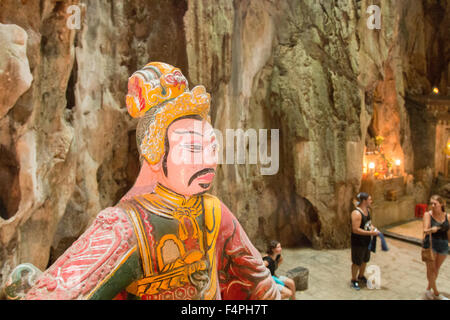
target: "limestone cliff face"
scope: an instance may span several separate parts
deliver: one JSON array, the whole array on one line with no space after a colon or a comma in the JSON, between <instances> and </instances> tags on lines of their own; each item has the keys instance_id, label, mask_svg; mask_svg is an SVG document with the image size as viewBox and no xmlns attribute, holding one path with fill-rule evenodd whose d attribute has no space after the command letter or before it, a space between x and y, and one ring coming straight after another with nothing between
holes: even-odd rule
<instances>
[{"instance_id":1,"label":"limestone cliff face","mask_svg":"<svg viewBox=\"0 0 450 320\"><path fill-rule=\"evenodd\" d=\"M352 198L357 193L361 181L363 152L368 130L375 130L389 140L392 153L401 154L407 171L413 170L409 122L404 100L405 93L426 94L434 84L446 90L449 79L449 38L450 4L432 0L329 1L290 0L282 1L218 0L212 3L199 0L133 1L57 1L53 0L22 2L2 0L0 4L0 213L0 284L17 263L30 262L41 268L54 261L84 230L101 209L115 204L133 183L138 171L138 159L134 138L135 122L127 115L124 102L128 75L149 61L163 61L180 67L192 86L202 83L213 96L212 117L215 127L223 132L227 129L279 129L279 172L274 175L261 175L261 164L221 165L213 190L236 215L253 241L261 250L266 239L277 238L287 246L307 242L318 248L347 246L349 237L349 214ZM381 8L381 30L367 28L367 6L375 4ZM80 27L71 30L67 24L75 12L68 9L73 4L80 10Z\"/></svg>"},{"instance_id":2,"label":"limestone cliff face","mask_svg":"<svg viewBox=\"0 0 450 320\"><path fill-rule=\"evenodd\" d=\"M413 173L413 160L409 121L404 99L405 94L426 94L430 92L433 79L440 79L442 90L447 87L449 57L447 35L444 31L450 8L436 1L412 2L404 1L339 1L332 4L328 1L235 1L232 8L229 1L219 1L213 6L205 6L203 1L191 1L185 18L189 73L194 82L206 84L212 90L214 101L214 126L219 129L232 128L280 128L280 170L276 176L261 176L258 166L247 165L235 166L223 165L214 188L238 216L252 239L263 249L263 240L274 238L291 245L307 241L315 247L342 247L348 244L351 200L359 190L362 173L363 152L368 132L386 137L386 154L402 158L407 173ZM367 23L372 13L366 11L372 3L381 7L381 29L368 29ZM434 67L437 59L445 69ZM203 39L210 40L199 46Z\"/></svg>"},{"instance_id":3,"label":"limestone cliff face","mask_svg":"<svg viewBox=\"0 0 450 320\"><path fill-rule=\"evenodd\" d=\"M43 269L57 258L85 229L101 209L115 204L133 184L139 169L134 130L136 125L127 114L124 102L128 76L138 68L150 60L163 60L186 69L185 39L182 19L185 9L176 2L144 1L94 1L32 1L28 2L2 1L0 5L1 41L9 41L6 53L3 46L1 56L11 60L11 67L24 69L11 75L9 82L4 82L8 69L0 69L2 103L0 117L1 138L0 175L1 179L0 258L0 283L18 263L27 261ZM68 27L72 14L70 5L77 5L80 13L80 26ZM19 46L17 57L9 54L9 50ZM33 77L33 82L27 91L23 88ZM26 55L18 54L26 48ZM148 21L152 21L152 27L148 28ZM171 12L170 17L163 13L167 11Z\"/></svg>"}]
</instances>

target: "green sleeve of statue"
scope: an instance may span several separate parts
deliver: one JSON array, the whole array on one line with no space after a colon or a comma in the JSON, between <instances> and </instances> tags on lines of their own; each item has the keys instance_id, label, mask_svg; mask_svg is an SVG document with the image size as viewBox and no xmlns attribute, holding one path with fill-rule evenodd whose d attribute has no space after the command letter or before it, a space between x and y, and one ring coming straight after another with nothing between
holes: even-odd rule
<instances>
[{"instance_id":1,"label":"green sleeve of statue","mask_svg":"<svg viewBox=\"0 0 450 320\"><path fill-rule=\"evenodd\" d=\"M132 225L125 212L115 207L103 210L84 234L47 270L39 277L24 298L29 299L69 300L76 299L112 299L134 281L140 279L142 274L139 251L137 247L137 242Z\"/></svg>"},{"instance_id":2,"label":"green sleeve of statue","mask_svg":"<svg viewBox=\"0 0 450 320\"><path fill-rule=\"evenodd\" d=\"M141 268L139 252L138 250L134 250L128 258L111 276L106 279L89 294L88 299L93 300L110 300L114 298L117 294L125 289L128 285L142 277L142 273Z\"/></svg>"}]
</instances>

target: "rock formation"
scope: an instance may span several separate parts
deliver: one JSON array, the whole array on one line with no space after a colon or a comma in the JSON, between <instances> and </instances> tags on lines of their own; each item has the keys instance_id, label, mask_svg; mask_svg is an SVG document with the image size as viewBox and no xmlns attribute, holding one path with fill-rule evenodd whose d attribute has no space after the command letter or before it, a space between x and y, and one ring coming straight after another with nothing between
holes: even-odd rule
<instances>
[{"instance_id":1,"label":"rock formation","mask_svg":"<svg viewBox=\"0 0 450 320\"><path fill-rule=\"evenodd\" d=\"M287 246L308 243L317 248L349 246L349 211L361 182L364 145L369 131L374 130L388 138L390 151L403 157L406 172L415 175L409 118L405 105L405 94L426 94L436 84L445 93L449 80L449 39L450 3L433 0L412 1L404 0L345 1L273 0L249 1L218 0L211 3L199 0L108 1L104 0L28 1L3 0L0 4L0 180L0 284L4 283L6 275L20 262L30 262L42 269L55 260L85 229L102 208L114 205L133 184L139 165L135 142L135 122L126 113L124 100L128 75L149 61L163 61L181 68L192 86L202 83L213 96L212 119L214 126L223 132L227 129L279 129L279 172L274 175L260 175L262 164L222 165L216 177L214 191L235 213L252 240L263 250L265 240L275 238ZM381 8L381 29L369 29L366 24L371 15L365 11L373 3Z\"/></svg>"}]
</instances>

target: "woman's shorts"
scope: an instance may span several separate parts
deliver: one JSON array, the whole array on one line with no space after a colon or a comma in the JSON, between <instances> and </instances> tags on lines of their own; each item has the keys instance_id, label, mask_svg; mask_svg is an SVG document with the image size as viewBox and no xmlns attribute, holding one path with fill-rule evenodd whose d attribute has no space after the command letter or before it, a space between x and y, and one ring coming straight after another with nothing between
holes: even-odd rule
<instances>
[{"instance_id":1,"label":"woman's shorts","mask_svg":"<svg viewBox=\"0 0 450 320\"><path fill-rule=\"evenodd\" d=\"M448 240L443 239L439 239L433 238L432 241L432 247L433 251L439 254L443 255L447 255L449 251L449 249ZM428 247L429 249L429 240L427 236L423 244L423 248L427 249Z\"/></svg>"},{"instance_id":2,"label":"woman's shorts","mask_svg":"<svg viewBox=\"0 0 450 320\"><path fill-rule=\"evenodd\" d=\"M284 286L285 288L285 280L288 278L284 276L278 276L280 277L274 276L272 276L272 277L276 283L279 290L281 290Z\"/></svg>"}]
</instances>

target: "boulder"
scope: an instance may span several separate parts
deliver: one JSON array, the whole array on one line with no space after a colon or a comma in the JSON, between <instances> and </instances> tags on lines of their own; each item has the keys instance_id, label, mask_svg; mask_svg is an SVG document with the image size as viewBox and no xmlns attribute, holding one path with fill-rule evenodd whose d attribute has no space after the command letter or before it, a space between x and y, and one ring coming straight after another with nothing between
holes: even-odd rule
<instances>
[{"instance_id":1,"label":"boulder","mask_svg":"<svg viewBox=\"0 0 450 320\"><path fill-rule=\"evenodd\" d=\"M288 271L286 275L288 277L294 280L296 291L303 291L308 289L309 270L306 268L299 266Z\"/></svg>"},{"instance_id":2,"label":"boulder","mask_svg":"<svg viewBox=\"0 0 450 320\"><path fill-rule=\"evenodd\" d=\"M28 37L26 32L19 26L11 24L0 24L0 110L0 119L6 115L16 102L21 95L30 88L33 77L30 71L26 50Z\"/></svg>"},{"instance_id":3,"label":"boulder","mask_svg":"<svg viewBox=\"0 0 450 320\"><path fill-rule=\"evenodd\" d=\"M444 185L439 189L438 193L444 197L446 198L450 198L450 183L448 183Z\"/></svg>"}]
</instances>

